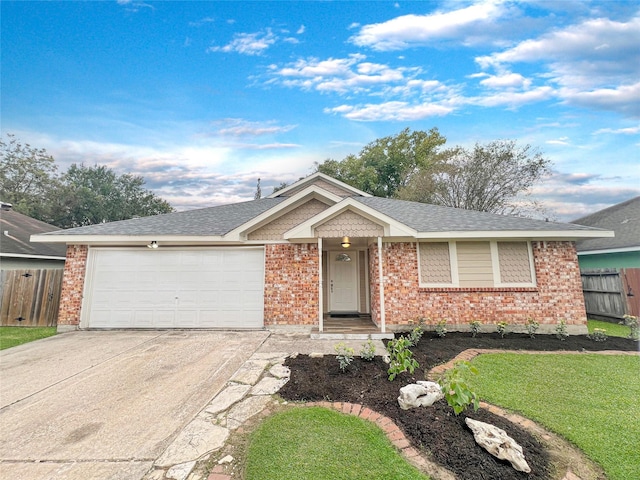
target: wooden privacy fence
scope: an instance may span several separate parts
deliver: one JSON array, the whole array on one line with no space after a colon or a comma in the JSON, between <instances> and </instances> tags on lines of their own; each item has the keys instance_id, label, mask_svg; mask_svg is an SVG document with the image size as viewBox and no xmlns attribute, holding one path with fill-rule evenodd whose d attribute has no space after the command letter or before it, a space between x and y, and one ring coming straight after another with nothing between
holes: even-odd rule
<instances>
[{"instance_id":1,"label":"wooden privacy fence","mask_svg":"<svg viewBox=\"0 0 640 480\"><path fill-rule=\"evenodd\" d=\"M640 308L640 268L620 269L609 269L598 269L582 270L581 274L586 310L588 317L597 319L599 318L620 320L626 314L638 316Z\"/></svg>"},{"instance_id":2,"label":"wooden privacy fence","mask_svg":"<svg viewBox=\"0 0 640 480\"><path fill-rule=\"evenodd\" d=\"M27 270L8 270L0 271L0 326L56 326L61 292L63 269L31 269Z\"/></svg>"}]
</instances>

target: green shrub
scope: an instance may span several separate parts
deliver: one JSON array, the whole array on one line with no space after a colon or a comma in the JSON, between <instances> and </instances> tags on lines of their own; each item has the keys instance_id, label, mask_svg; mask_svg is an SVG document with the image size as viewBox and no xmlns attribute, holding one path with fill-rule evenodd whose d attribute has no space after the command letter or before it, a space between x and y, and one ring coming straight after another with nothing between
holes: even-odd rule
<instances>
[{"instance_id":1,"label":"green shrub","mask_svg":"<svg viewBox=\"0 0 640 480\"><path fill-rule=\"evenodd\" d=\"M539 323L536 321L532 319L528 319L527 322L526 326L528 335L533 339L539 327Z\"/></svg>"},{"instance_id":2,"label":"green shrub","mask_svg":"<svg viewBox=\"0 0 640 480\"><path fill-rule=\"evenodd\" d=\"M563 318L558 324L556 328L556 337L562 341L563 341L569 336L567 331L566 322Z\"/></svg>"},{"instance_id":3,"label":"green shrub","mask_svg":"<svg viewBox=\"0 0 640 480\"><path fill-rule=\"evenodd\" d=\"M476 394L471 388L469 384L469 375L478 373L476 368L466 361L456 361L453 367L445 372L438 381L447 402L453 409L456 416L465 410L468 406L473 405L474 410L478 410L479 404L479 400Z\"/></svg>"},{"instance_id":4,"label":"green shrub","mask_svg":"<svg viewBox=\"0 0 640 480\"><path fill-rule=\"evenodd\" d=\"M419 342L424 332L424 328L422 324L422 318L420 322L420 323L412 329L410 333L408 338L411 344L411 346L416 346Z\"/></svg>"},{"instance_id":5,"label":"green shrub","mask_svg":"<svg viewBox=\"0 0 640 480\"><path fill-rule=\"evenodd\" d=\"M605 329L598 328L594 328L592 333L588 335L588 338L597 342L602 342L607 340L607 334Z\"/></svg>"},{"instance_id":6,"label":"green shrub","mask_svg":"<svg viewBox=\"0 0 640 480\"><path fill-rule=\"evenodd\" d=\"M397 339L390 340L387 344L386 348L389 354L389 360L390 360L388 372L390 381L393 381L398 374L408 371L412 374L419 365L417 361L413 357L413 353L409 348L411 344L410 340L403 336L401 336Z\"/></svg>"},{"instance_id":7,"label":"green shrub","mask_svg":"<svg viewBox=\"0 0 640 480\"><path fill-rule=\"evenodd\" d=\"M629 338L636 340L640 340L640 327L639 318L636 316L628 315L624 315L622 323L630 327L630 331Z\"/></svg>"},{"instance_id":8,"label":"green shrub","mask_svg":"<svg viewBox=\"0 0 640 480\"><path fill-rule=\"evenodd\" d=\"M334 347L337 354L336 359L338 360L339 366L343 373L353 361L354 357L354 349L345 345L345 344L341 342Z\"/></svg>"},{"instance_id":9,"label":"green shrub","mask_svg":"<svg viewBox=\"0 0 640 480\"><path fill-rule=\"evenodd\" d=\"M496 330L500 335L503 339L507 332L507 326L508 326L507 322L501 321L503 322L498 322L496 326L497 330Z\"/></svg>"},{"instance_id":10,"label":"green shrub","mask_svg":"<svg viewBox=\"0 0 640 480\"><path fill-rule=\"evenodd\" d=\"M472 337L476 337L480 330L481 324L481 322L477 320L474 320L469 322L471 333L472 331Z\"/></svg>"},{"instance_id":11,"label":"green shrub","mask_svg":"<svg viewBox=\"0 0 640 480\"><path fill-rule=\"evenodd\" d=\"M375 346L372 340L368 340L367 342L363 344L361 351L360 349L360 354L361 358L367 361L371 361L374 359L375 355Z\"/></svg>"},{"instance_id":12,"label":"green shrub","mask_svg":"<svg viewBox=\"0 0 640 480\"><path fill-rule=\"evenodd\" d=\"M443 338L445 337L447 332L446 325L446 320L442 320L437 323L435 327L435 331L438 336L438 337Z\"/></svg>"}]
</instances>

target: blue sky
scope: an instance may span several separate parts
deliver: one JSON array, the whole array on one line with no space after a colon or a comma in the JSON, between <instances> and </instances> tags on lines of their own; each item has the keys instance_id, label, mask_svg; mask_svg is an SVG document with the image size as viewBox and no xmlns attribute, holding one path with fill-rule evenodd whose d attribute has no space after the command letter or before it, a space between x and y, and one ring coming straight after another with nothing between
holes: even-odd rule
<instances>
[{"instance_id":1,"label":"blue sky","mask_svg":"<svg viewBox=\"0 0 640 480\"><path fill-rule=\"evenodd\" d=\"M314 162L358 152L366 143L405 129L426 130L436 126L451 147L508 138L540 148L554 163L554 174L531 192L557 220L570 220L640 194L640 5L635 1L494 1L390 2L187 1L19 2L1 1L1 130L52 154L63 170L71 163L105 164L121 173L128 172L143 175L149 188L181 210L252 199L258 177L265 195L282 181L291 182L312 172Z\"/></svg>"}]
</instances>

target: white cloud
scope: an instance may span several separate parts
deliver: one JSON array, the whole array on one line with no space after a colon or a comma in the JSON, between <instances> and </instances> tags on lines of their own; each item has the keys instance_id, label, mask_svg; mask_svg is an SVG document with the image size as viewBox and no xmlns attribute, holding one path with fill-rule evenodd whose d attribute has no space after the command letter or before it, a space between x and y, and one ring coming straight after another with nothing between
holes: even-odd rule
<instances>
[{"instance_id":1,"label":"white cloud","mask_svg":"<svg viewBox=\"0 0 640 480\"><path fill-rule=\"evenodd\" d=\"M538 75L549 84L553 84L558 98L565 103L599 109L612 110L631 116L640 115L640 48L640 17L635 17L625 21L616 21L605 18L592 19L544 34L538 38L523 41L511 48L485 56L476 57L476 62L484 69L495 68L499 75L503 75L507 65L521 62L532 63L541 62L547 71Z\"/></svg>"},{"instance_id":2,"label":"white cloud","mask_svg":"<svg viewBox=\"0 0 640 480\"><path fill-rule=\"evenodd\" d=\"M324 109L325 113L332 113L339 114L351 120L362 121L409 121L422 119L435 116L442 116L452 112L454 108L436 104L409 104L408 102L392 101L379 104L367 104L363 106L342 105L337 107Z\"/></svg>"},{"instance_id":3,"label":"white cloud","mask_svg":"<svg viewBox=\"0 0 640 480\"><path fill-rule=\"evenodd\" d=\"M488 107L505 106L511 108L516 108L525 104L536 102L545 101L553 98L555 94L554 89L548 86L541 86L528 91L514 92L508 90L485 96L466 98L465 103L473 104Z\"/></svg>"},{"instance_id":4,"label":"white cloud","mask_svg":"<svg viewBox=\"0 0 640 480\"><path fill-rule=\"evenodd\" d=\"M296 34L300 35L304 33L306 29L305 25L301 25L297 31L296 30Z\"/></svg>"},{"instance_id":5,"label":"white cloud","mask_svg":"<svg viewBox=\"0 0 640 480\"><path fill-rule=\"evenodd\" d=\"M349 40L356 45L369 47L375 50L385 51L402 49L417 45L425 45L435 40L445 38L454 38L464 36L468 28L473 25L490 23L504 13L503 2L496 0L486 0L466 7L446 12L438 12L426 15L404 15L385 22L363 26L358 33Z\"/></svg>"},{"instance_id":6,"label":"white cloud","mask_svg":"<svg viewBox=\"0 0 640 480\"><path fill-rule=\"evenodd\" d=\"M259 122L255 122L242 119L232 118L228 118L215 122L215 124L224 125L216 133L221 136L230 136L234 137L270 135L274 134L285 133L294 129L297 125L287 125L283 126L277 125L275 121Z\"/></svg>"},{"instance_id":7,"label":"white cloud","mask_svg":"<svg viewBox=\"0 0 640 480\"><path fill-rule=\"evenodd\" d=\"M546 144L555 145L559 145L566 146L570 145L569 138L565 136L566 137L561 137L557 139L549 140L545 142Z\"/></svg>"},{"instance_id":8,"label":"white cloud","mask_svg":"<svg viewBox=\"0 0 640 480\"><path fill-rule=\"evenodd\" d=\"M532 83L530 79L525 79L522 75L515 73L506 73L499 75L487 75L487 77L480 81L480 84L491 89L528 89Z\"/></svg>"},{"instance_id":9,"label":"white cloud","mask_svg":"<svg viewBox=\"0 0 640 480\"><path fill-rule=\"evenodd\" d=\"M265 30L265 31L253 33L239 33L235 34L233 40L225 46L212 46L207 49L208 52L234 52L250 56L260 55L267 49L276 42L277 38L270 29Z\"/></svg>"},{"instance_id":10,"label":"white cloud","mask_svg":"<svg viewBox=\"0 0 640 480\"><path fill-rule=\"evenodd\" d=\"M188 22L189 26L195 27L199 27L206 24L215 22L215 19L212 17L205 17L201 19L200 20Z\"/></svg>"},{"instance_id":11,"label":"white cloud","mask_svg":"<svg viewBox=\"0 0 640 480\"><path fill-rule=\"evenodd\" d=\"M594 135L601 134L617 134L632 135L640 133L640 125L633 127L629 127L617 129L607 128L600 129L594 132Z\"/></svg>"}]
</instances>

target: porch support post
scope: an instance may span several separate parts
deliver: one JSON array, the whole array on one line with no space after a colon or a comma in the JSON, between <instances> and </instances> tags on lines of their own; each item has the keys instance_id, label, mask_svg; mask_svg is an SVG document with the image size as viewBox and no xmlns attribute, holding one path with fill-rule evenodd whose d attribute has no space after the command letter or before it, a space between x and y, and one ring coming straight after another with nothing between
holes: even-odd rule
<instances>
[{"instance_id":1,"label":"porch support post","mask_svg":"<svg viewBox=\"0 0 640 480\"><path fill-rule=\"evenodd\" d=\"M318 310L319 332L323 332L323 275L322 252L323 246L322 237L318 237L318 269L319 267L318 276L319 282L318 289L319 293Z\"/></svg>"},{"instance_id":2,"label":"porch support post","mask_svg":"<svg viewBox=\"0 0 640 480\"><path fill-rule=\"evenodd\" d=\"M379 296L380 319L381 325L381 333L386 333L385 310L384 294L383 277L383 266L382 261L383 257L382 252L382 237L377 237L378 255Z\"/></svg>"}]
</instances>

